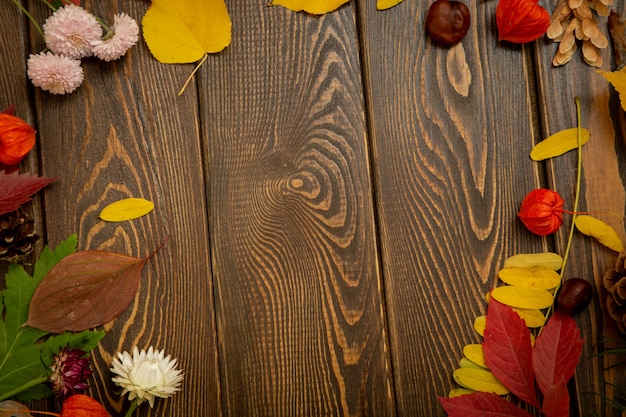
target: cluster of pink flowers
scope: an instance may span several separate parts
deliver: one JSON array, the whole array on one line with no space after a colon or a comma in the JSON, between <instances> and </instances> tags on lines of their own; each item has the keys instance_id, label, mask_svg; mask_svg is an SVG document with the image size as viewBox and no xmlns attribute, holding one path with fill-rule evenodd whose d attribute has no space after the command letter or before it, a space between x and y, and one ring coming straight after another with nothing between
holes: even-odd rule
<instances>
[{"instance_id":1,"label":"cluster of pink flowers","mask_svg":"<svg viewBox=\"0 0 626 417\"><path fill-rule=\"evenodd\" d=\"M34 85L53 94L66 94L72 92L81 85L84 79L84 74L81 64L81 59L87 57L94 56L105 61L111 61L121 58L139 39L139 29L136 21L125 13L115 14L113 26L109 27L103 22L81 7L74 4L70 4L59 8L44 22L43 32L47 50L37 54L31 54L28 60L27 67L28 76Z\"/></svg>"}]
</instances>

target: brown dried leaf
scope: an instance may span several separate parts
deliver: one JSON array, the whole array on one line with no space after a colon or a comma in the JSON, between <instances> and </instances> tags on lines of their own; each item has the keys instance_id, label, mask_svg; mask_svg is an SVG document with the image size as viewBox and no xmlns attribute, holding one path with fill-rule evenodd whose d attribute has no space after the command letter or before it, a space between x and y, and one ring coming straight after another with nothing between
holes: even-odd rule
<instances>
[{"instance_id":1,"label":"brown dried leaf","mask_svg":"<svg viewBox=\"0 0 626 417\"><path fill-rule=\"evenodd\" d=\"M119 253L96 250L87 250L68 255L52 268L39 284L31 301L26 325L54 333L61 333L65 331L80 331L99 326L115 318L124 311L132 301L138 289L143 267L152 255L142 259Z\"/></svg>"}]
</instances>

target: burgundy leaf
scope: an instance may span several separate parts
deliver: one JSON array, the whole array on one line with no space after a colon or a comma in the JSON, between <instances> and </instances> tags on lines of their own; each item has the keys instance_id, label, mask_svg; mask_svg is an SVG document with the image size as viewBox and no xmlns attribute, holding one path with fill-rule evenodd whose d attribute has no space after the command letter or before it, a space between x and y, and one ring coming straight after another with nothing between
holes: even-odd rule
<instances>
[{"instance_id":1,"label":"burgundy leaf","mask_svg":"<svg viewBox=\"0 0 626 417\"><path fill-rule=\"evenodd\" d=\"M498 302L492 297L489 303L484 334L483 350L486 364L497 379L515 395L530 404L539 408L539 403L536 395L532 363L532 346L529 331L523 319L508 306Z\"/></svg>"},{"instance_id":2,"label":"burgundy leaf","mask_svg":"<svg viewBox=\"0 0 626 417\"><path fill-rule=\"evenodd\" d=\"M56 179L40 177L33 176L27 173L21 174L16 171L7 174L5 171L0 171L0 215L6 213L16 210L23 204L31 200L30 197L44 187Z\"/></svg>"},{"instance_id":3,"label":"burgundy leaf","mask_svg":"<svg viewBox=\"0 0 626 417\"><path fill-rule=\"evenodd\" d=\"M5 114L14 115L15 113L15 104L11 104L6 108L4 110L0 111L0 114Z\"/></svg>"},{"instance_id":4,"label":"burgundy leaf","mask_svg":"<svg viewBox=\"0 0 626 417\"><path fill-rule=\"evenodd\" d=\"M450 417L532 417L529 413L496 394L491 393L475 392L475 393L463 395L453 398L437 397L440 403Z\"/></svg>"},{"instance_id":5,"label":"burgundy leaf","mask_svg":"<svg viewBox=\"0 0 626 417\"><path fill-rule=\"evenodd\" d=\"M580 337L580 333L573 318L557 311L549 320L536 340L535 347L533 351L533 368L537 384L544 395L555 385L563 381L566 383L573 376L582 352L583 341Z\"/></svg>"},{"instance_id":6,"label":"burgundy leaf","mask_svg":"<svg viewBox=\"0 0 626 417\"><path fill-rule=\"evenodd\" d=\"M96 250L76 252L65 257L48 272L37 288L32 298L26 325L54 333L60 333L66 331L80 331L99 326L115 318L125 310L132 301L138 289L143 267L152 255L142 259L118 253Z\"/></svg>"},{"instance_id":7,"label":"burgundy leaf","mask_svg":"<svg viewBox=\"0 0 626 417\"><path fill-rule=\"evenodd\" d=\"M565 382L562 380L547 391L544 395L542 410L546 417L569 417L569 394Z\"/></svg>"}]
</instances>

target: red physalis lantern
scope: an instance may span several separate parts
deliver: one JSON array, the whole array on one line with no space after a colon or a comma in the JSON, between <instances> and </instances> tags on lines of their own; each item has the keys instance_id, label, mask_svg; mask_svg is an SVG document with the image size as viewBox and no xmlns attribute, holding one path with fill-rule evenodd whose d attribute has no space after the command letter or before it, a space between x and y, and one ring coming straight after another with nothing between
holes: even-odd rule
<instances>
[{"instance_id":1,"label":"red physalis lantern","mask_svg":"<svg viewBox=\"0 0 626 417\"><path fill-rule=\"evenodd\" d=\"M557 192L547 189L540 188L533 190L527 194L522 203L518 216L526 227L532 232L538 235L544 236L554 233L563 223L562 217L564 201Z\"/></svg>"},{"instance_id":2,"label":"red physalis lantern","mask_svg":"<svg viewBox=\"0 0 626 417\"><path fill-rule=\"evenodd\" d=\"M496 9L496 22L499 36L499 40L504 40L516 43L524 43L534 41L543 35L547 30L550 24L550 15L547 10L537 4L539 0L500 0Z\"/></svg>"}]
</instances>

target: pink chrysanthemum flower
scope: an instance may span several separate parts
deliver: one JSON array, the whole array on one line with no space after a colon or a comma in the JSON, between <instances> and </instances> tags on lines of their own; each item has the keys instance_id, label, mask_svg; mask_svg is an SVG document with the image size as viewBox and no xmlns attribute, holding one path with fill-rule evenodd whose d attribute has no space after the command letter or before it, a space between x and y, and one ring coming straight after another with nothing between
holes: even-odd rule
<instances>
[{"instance_id":1,"label":"pink chrysanthemum flower","mask_svg":"<svg viewBox=\"0 0 626 417\"><path fill-rule=\"evenodd\" d=\"M44 22L43 29L47 47L56 54L60 54L69 58L78 59L92 55L93 45L102 37L102 27L94 16L81 7L72 4L60 8L56 11Z\"/></svg>"},{"instance_id":2,"label":"pink chrysanthemum flower","mask_svg":"<svg viewBox=\"0 0 626 417\"><path fill-rule=\"evenodd\" d=\"M94 43L93 50L93 55L105 61L110 61L118 59L126 54L126 52L139 40L139 28L135 20L125 13L114 15L114 22L110 32L101 40Z\"/></svg>"},{"instance_id":3,"label":"pink chrysanthemum flower","mask_svg":"<svg viewBox=\"0 0 626 417\"><path fill-rule=\"evenodd\" d=\"M79 349L66 347L60 349L58 355L54 355L54 361L50 368L52 372L49 378L53 390L62 401L69 396L75 394L77 390L83 390L89 388L87 379L91 376L92 372L89 368L91 358L85 356L85 352Z\"/></svg>"},{"instance_id":4,"label":"pink chrysanthemum flower","mask_svg":"<svg viewBox=\"0 0 626 417\"><path fill-rule=\"evenodd\" d=\"M56 55L49 52L46 53L42 52L36 55L31 54L27 63L27 73L34 86L39 87L53 94L65 94L70 93L80 86L84 78L84 74L79 60L71 59L61 55Z\"/></svg>"}]
</instances>

